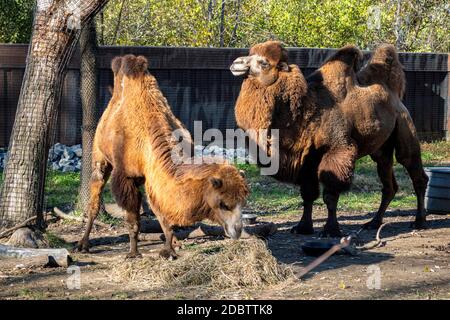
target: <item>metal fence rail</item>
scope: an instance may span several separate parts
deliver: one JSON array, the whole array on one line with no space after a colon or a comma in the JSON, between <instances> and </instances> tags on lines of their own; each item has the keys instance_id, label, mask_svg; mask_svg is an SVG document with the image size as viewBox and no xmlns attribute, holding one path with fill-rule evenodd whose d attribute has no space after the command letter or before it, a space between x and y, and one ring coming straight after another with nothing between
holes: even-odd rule
<instances>
[{"instance_id":1,"label":"metal fence rail","mask_svg":"<svg viewBox=\"0 0 450 320\"><path fill-rule=\"evenodd\" d=\"M134 47L101 47L99 51L99 108L103 111L110 97L109 88L113 83L110 61L115 56L130 53L144 55L150 60L150 72L156 77L176 116L191 130L195 120L203 121L203 129L216 128L223 130L236 127L234 116L234 105L239 92L242 80L233 76L227 68L236 57L247 54L248 49L210 48ZM436 140L448 137L450 131L449 92L449 58L447 54L411 53L400 53L400 59L405 67L407 82L407 89L404 101L410 112L420 137L425 140ZM0 147L7 147L14 119L26 61L27 45L0 45ZM81 143L81 103L79 93L79 54L76 53L69 65L69 69L64 83L56 135L56 141L69 145ZM298 64L306 77L322 64L325 59L333 53L333 49L291 48L289 52L290 63Z\"/></svg>"}]
</instances>

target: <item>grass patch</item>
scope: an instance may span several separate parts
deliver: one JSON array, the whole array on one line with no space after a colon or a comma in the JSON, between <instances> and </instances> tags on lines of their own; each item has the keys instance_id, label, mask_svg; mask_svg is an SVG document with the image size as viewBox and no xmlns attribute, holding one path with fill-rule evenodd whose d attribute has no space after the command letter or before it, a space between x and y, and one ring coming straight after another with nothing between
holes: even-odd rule
<instances>
[{"instance_id":1,"label":"grass patch","mask_svg":"<svg viewBox=\"0 0 450 320\"><path fill-rule=\"evenodd\" d=\"M47 174L46 180L45 191L45 203L48 208L58 207L62 207L66 206L70 204L74 205L77 201L78 197L78 191L80 184L80 177L79 173L64 173L57 171L53 171L49 170Z\"/></svg>"},{"instance_id":2,"label":"grass patch","mask_svg":"<svg viewBox=\"0 0 450 320\"><path fill-rule=\"evenodd\" d=\"M450 164L450 141L434 141L436 142L423 143L421 144L422 156L423 161L427 165L446 165Z\"/></svg>"},{"instance_id":3,"label":"grass patch","mask_svg":"<svg viewBox=\"0 0 450 320\"><path fill-rule=\"evenodd\" d=\"M38 291L27 289L21 289L18 294L18 297L23 299L36 300L42 300L48 298L48 293L46 292Z\"/></svg>"},{"instance_id":4,"label":"grass patch","mask_svg":"<svg viewBox=\"0 0 450 320\"><path fill-rule=\"evenodd\" d=\"M61 248L72 249L72 245L68 243L63 239L53 233L49 231L47 231L44 233L44 237L50 248Z\"/></svg>"},{"instance_id":5,"label":"grass patch","mask_svg":"<svg viewBox=\"0 0 450 320\"><path fill-rule=\"evenodd\" d=\"M130 298L130 297L129 293L125 292L117 292L112 295L113 299L120 300L125 300Z\"/></svg>"},{"instance_id":6,"label":"grass patch","mask_svg":"<svg viewBox=\"0 0 450 320\"><path fill-rule=\"evenodd\" d=\"M59 207L67 207L68 205L74 208L78 200L78 196L80 185L80 173L64 173L57 171L49 170L46 178L45 193L45 203L48 208ZM110 191L110 186L107 182L103 194L103 198L105 202L113 202L113 198Z\"/></svg>"},{"instance_id":7,"label":"grass patch","mask_svg":"<svg viewBox=\"0 0 450 320\"><path fill-rule=\"evenodd\" d=\"M112 225L118 225L122 223L122 219L117 218L110 215L110 214L106 212L102 212L102 213L98 215L98 218L101 222Z\"/></svg>"}]
</instances>

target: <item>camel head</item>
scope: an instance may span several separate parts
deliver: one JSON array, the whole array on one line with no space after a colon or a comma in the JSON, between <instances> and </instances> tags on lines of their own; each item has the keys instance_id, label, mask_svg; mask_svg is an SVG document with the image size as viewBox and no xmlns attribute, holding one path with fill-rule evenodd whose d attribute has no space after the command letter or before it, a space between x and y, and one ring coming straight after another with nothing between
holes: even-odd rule
<instances>
[{"instance_id":1,"label":"camel head","mask_svg":"<svg viewBox=\"0 0 450 320\"><path fill-rule=\"evenodd\" d=\"M237 58L230 67L230 71L236 76L244 76L249 78L253 78L265 86L269 86L276 82L281 71L289 71L287 50L283 47L279 41L269 41L252 46L249 55Z\"/></svg>"},{"instance_id":2,"label":"camel head","mask_svg":"<svg viewBox=\"0 0 450 320\"><path fill-rule=\"evenodd\" d=\"M238 239L241 235L243 225L242 224L241 210L244 205L249 192L247 184L241 173L234 167L234 166L228 165L220 165L219 169L214 172L208 179L207 186L204 195L204 200L211 210L208 218L214 222L219 223L224 229L226 235L233 239Z\"/></svg>"}]
</instances>

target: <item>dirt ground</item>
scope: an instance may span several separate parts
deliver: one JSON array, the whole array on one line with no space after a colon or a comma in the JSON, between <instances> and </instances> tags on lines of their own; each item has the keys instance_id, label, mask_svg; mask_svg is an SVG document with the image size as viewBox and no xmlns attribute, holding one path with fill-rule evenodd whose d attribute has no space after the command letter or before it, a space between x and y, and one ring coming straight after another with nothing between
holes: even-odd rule
<instances>
[{"instance_id":1,"label":"dirt ground","mask_svg":"<svg viewBox=\"0 0 450 320\"><path fill-rule=\"evenodd\" d=\"M123 227L116 227L110 230L98 229L93 232L91 237L93 246L90 254L73 253L74 265L80 268L80 289L67 289L72 273L64 268L52 268L22 269L16 266L21 262L14 259L0 260L0 299L222 299L415 299L450 299L450 215L429 215L430 228L422 231L413 231L408 227L413 218L414 211L389 211L386 215L386 222L391 222L382 230L382 236L386 241L384 246L364 252L357 256L335 255L302 279L289 284L255 290L251 289L232 290L216 292L202 287L148 289L135 284L115 282L109 277L112 262L123 261L128 248L127 230ZM267 240L268 247L279 263L290 265L297 272L314 259L303 254L300 246L305 241L315 237L290 234L289 230L295 223L297 218L291 215L267 216L261 215L259 220L276 222L279 231ZM81 238L83 228L79 225L60 221L49 226L49 231L71 243ZM358 230L363 223L369 220L369 214L341 212L339 218L343 232L347 233ZM161 246L161 242L140 242L140 250L144 255L155 255ZM326 213L316 209L314 213L316 231L320 231L326 219ZM374 239L376 231L367 231L360 236L361 242L368 242ZM179 251L180 256L194 242L200 240L185 240L186 248ZM111 242L107 245L96 245L99 240ZM207 241L220 241L215 238Z\"/></svg>"}]
</instances>

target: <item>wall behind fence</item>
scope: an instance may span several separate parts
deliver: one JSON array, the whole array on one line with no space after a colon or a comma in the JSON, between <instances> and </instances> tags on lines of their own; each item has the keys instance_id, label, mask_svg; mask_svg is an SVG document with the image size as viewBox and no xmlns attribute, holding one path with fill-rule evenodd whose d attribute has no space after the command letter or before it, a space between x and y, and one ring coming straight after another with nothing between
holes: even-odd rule
<instances>
[{"instance_id":1,"label":"wall behind fence","mask_svg":"<svg viewBox=\"0 0 450 320\"><path fill-rule=\"evenodd\" d=\"M113 85L113 79L109 61L115 56L130 53L144 55L150 60L150 72L156 77L176 116L191 130L195 120L203 121L203 129L216 128L223 130L236 127L234 116L234 106L243 79L233 77L228 68L234 59L248 53L247 49L179 48L155 47L101 47L99 51L99 109L104 110L110 98L109 86ZM411 114L420 137L425 140L443 139L450 132L449 91L449 59L447 54L409 53L400 53L400 59L404 65L407 79L407 89L404 101ZM27 45L0 45L0 147L7 147L14 119L26 61ZM81 143L81 103L79 93L79 55L77 52L69 65L63 88L56 133L53 141L71 145ZM291 48L289 52L290 63L299 65L306 77L322 64L335 50L329 49Z\"/></svg>"}]
</instances>

